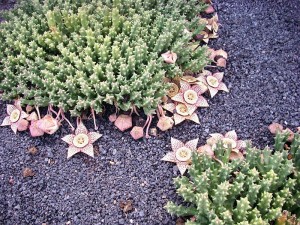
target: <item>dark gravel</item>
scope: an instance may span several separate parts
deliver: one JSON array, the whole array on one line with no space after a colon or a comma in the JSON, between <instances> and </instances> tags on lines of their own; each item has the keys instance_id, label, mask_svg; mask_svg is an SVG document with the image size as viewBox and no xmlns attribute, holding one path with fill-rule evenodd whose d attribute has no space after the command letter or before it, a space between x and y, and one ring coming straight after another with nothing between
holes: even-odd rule
<instances>
[{"instance_id":1,"label":"dark gravel","mask_svg":"<svg viewBox=\"0 0 300 225\"><path fill-rule=\"evenodd\" d=\"M222 48L229 52L230 59L226 73L225 83L230 87L230 94L221 93L210 101L210 108L200 110L201 126L187 122L175 128L170 132L160 133L158 137L140 141L133 141L128 132L123 134L104 119L98 119L103 137L95 144L100 153L93 159L83 155L77 155L69 160L66 159L66 144L59 139L69 132L65 126L53 136L32 139L27 133L14 134L8 127L0 128L0 224L10 225L37 224L74 224L78 225L127 224L153 225L158 224L175 224L176 218L169 215L163 208L168 199L178 201L172 181L179 173L173 164L159 161L170 148L170 136L186 141L198 137L202 145L210 132L224 132L235 129L241 139L252 139L255 145L261 147L272 143L272 137L267 130L267 125L274 121L282 123L291 128L299 127L300 115L299 85L300 81L299 35L300 31L300 5L298 0L280 1L218 0L216 2L222 27L219 39L213 43L215 47ZM119 207L119 202L132 199L134 210L125 215ZM23 178L22 171L26 166L34 170L36 176ZM5 105L0 100L0 122L5 117ZM33 146L38 147L38 155L27 154L27 149ZM0 9L7 7L1 0ZM92 129L92 122L87 122L88 127Z\"/></svg>"}]
</instances>

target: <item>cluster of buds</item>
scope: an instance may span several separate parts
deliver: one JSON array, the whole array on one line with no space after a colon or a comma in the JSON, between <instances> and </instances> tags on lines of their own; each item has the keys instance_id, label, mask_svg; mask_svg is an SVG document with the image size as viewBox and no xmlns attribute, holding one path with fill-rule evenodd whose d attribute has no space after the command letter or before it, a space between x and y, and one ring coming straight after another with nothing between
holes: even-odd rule
<instances>
[{"instance_id":1,"label":"cluster of buds","mask_svg":"<svg viewBox=\"0 0 300 225\"><path fill-rule=\"evenodd\" d=\"M38 108L36 108L38 113L34 112L36 111L30 112L34 109L31 107L26 107L26 112L23 111L21 107L20 100L16 100L14 105L7 104L7 112L8 116L5 117L1 125L2 126L10 126L14 133L17 133L17 131L25 131L29 128L31 136L35 137L44 135L45 133L49 134L53 134L58 130L60 126L59 115L54 119L51 113L50 113L41 118Z\"/></svg>"},{"instance_id":2,"label":"cluster of buds","mask_svg":"<svg viewBox=\"0 0 300 225\"><path fill-rule=\"evenodd\" d=\"M8 15L7 22L0 24L1 33L0 54L1 61L0 70L0 83L1 97L5 100L11 100L18 97L22 97L22 104L41 107L54 106L65 112L70 112L72 116L79 116L87 110L92 110L96 113L102 113L105 104L115 105L119 110L128 111L133 105L149 116L154 113L158 105L168 89L168 85L161 81L166 77L172 78L188 69L197 72L209 63L204 46L190 52L186 47L191 39L189 35L182 33L185 27L189 27L193 23L191 19L201 11L205 10L205 4L195 0L191 0L188 5L184 0L165 1L163 5L154 1L145 4L141 0L133 2L125 0L117 4L95 1L88 5L82 2L74 4L71 0L67 0L62 3L58 3L55 10L49 10L49 5L35 1L29 5L20 4L19 9ZM24 16L28 17L26 22L22 20ZM16 72L16 68L23 68ZM19 123L19 130L23 129Z\"/></svg>"}]
</instances>

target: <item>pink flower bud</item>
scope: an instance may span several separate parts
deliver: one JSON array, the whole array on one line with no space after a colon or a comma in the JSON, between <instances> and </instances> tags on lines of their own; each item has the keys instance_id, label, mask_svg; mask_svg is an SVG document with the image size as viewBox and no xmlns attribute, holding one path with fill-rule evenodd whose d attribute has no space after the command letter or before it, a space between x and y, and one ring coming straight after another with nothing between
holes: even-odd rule
<instances>
[{"instance_id":1,"label":"pink flower bud","mask_svg":"<svg viewBox=\"0 0 300 225\"><path fill-rule=\"evenodd\" d=\"M177 58L177 54L170 51L166 51L168 52L161 54L161 55L166 63L170 64L174 64L176 62Z\"/></svg>"},{"instance_id":2,"label":"pink flower bud","mask_svg":"<svg viewBox=\"0 0 300 225\"><path fill-rule=\"evenodd\" d=\"M134 126L130 133L132 137L136 140L142 138L144 135L143 127L138 126Z\"/></svg>"},{"instance_id":3,"label":"pink flower bud","mask_svg":"<svg viewBox=\"0 0 300 225\"><path fill-rule=\"evenodd\" d=\"M29 128L31 136L34 137L42 136L44 135L44 131L43 131L38 127L37 122L39 121L31 121L31 124Z\"/></svg>"},{"instance_id":4,"label":"pink flower bud","mask_svg":"<svg viewBox=\"0 0 300 225\"><path fill-rule=\"evenodd\" d=\"M52 134L56 132L58 130L59 126L59 122L50 115L47 115L42 118L42 119L37 121L37 125L39 129L40 129L46 133L48 134Z\"/></svg>"}]
</instances>

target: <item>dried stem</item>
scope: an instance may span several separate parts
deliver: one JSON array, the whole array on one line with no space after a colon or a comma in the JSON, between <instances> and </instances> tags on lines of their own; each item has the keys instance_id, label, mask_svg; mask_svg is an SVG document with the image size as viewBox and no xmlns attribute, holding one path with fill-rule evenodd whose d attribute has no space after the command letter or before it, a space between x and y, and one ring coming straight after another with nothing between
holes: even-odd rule
<instances>
[{"instance_id":1,"label":"dried stem","mask_svg":"<svg viewBox=\"0 0 300 225\"><path fill-rule=\"evenodd\" d=\"M134 113L138 116L140 116L138 112L137 113L137 109L135 105L133 105L133 109Z\"/></svg>"}]
</instances>

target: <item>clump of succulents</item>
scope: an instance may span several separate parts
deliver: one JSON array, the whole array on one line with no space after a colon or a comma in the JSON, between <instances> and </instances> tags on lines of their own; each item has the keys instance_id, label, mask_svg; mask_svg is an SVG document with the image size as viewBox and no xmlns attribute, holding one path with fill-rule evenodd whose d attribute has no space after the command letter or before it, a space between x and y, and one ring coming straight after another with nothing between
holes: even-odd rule
<instances>
[{"instance_id":1,"label":"clump of succulents","mask_svg":"<svg viewBox=\"0 0 300 225\"><path fill-rule=\"evenodd\" d=\"M175 77L187 70L198 72L209 62L206 53L206 47L200 47L192 50L188 47L192 35L184 33L184 29L195 26L198 22L192 19L206 6L197 0L189 1L188 5L185 0L169 1L156 1L152 0L142 1L121 0L107 1L103 0L89 1L58 1L50 0L45 3L41 1L27 1L20 4L17 9L7 14L7 22L0 24L1 33L0 38L0 88L3 92L2 98L10 100L20 98L23 105L40 106L52 105L61 109L65 112L70 111L73 116L79 116L83 111L93 109L97 113L103 112L103 103L114 105L125 112L134 106L142 110L148 115L154 112L169 87L167 83L162 82L165 77Z\"/></svg>"},{"instance_id":2,"label":"clump of succulents","mask_svg":"<svg viewBox=\"0 0 300 225\"><path fill-rule=\"evenodd\" d=\"M177 193L189 204L181 205L177 205L170 201L166 207L169 213L181 216L189 216L189 220L184 224L222 224L226 225L241 224L268 224L272 221L275 222L277 218L281 216L284 209L294 213L299 207L299 176L293 161L288 159L288 152L282 148L278 149L273 153L268 147L263 150L259 150L250 146L250 143L246 148L246 155L245 159L239 159L230 161L230 156L231 148L227 146L220 140L214 150L214 157L202 153L194 154L192 158L192 164L189 170L190 177L183 176L175 179L175 183L177 187Z\"/></svg>"},{"instance_id":3,"label":"clump of succulents","mask_svg":"<svg viewBox=\"0 0 300 225\"><path fill-rule=\"evenodd\" d=\"M65 112L69 112L80 119L83 114L90 112L97 130L96 113L102 113L106 104L116 106L116 113L110 116L110 120L122 131L133 128L130 133L135 140L144 136L144 129L146 129L145 137L149 137L149 130L155 112L159 120L157 126L162 132L185 120L201 123L195 111L198 107L207 107L208 103L201 95L208 90L212 98L219 90L228 91L226 85L221 82L223 74L219 73L208 75L204 67L213 60L219 66L225 66L219 63L220 55L227 58L227 53L222 50L214 51L195 43L193 39L201 32L210 33L209 38L215 38L218 30L218 18L216 14L211 19L198 19L199 12L214 13L211 1L165 0L161 1L151 0L117 0L109 1L105 0L71 1L60 1L50 0L46 2L39 0L21 1L15 10L5 13L6 22L0 24L0 84L1 98L5 100L19 99L18 112L21 112L21 105L34 110L25 120L24 113L15 123L9 120L13 117L6 118L2 125L11 125L14 131L23 131L29 128L31 135L35 137L54 133L59 127L62 121L67 121L73 130L75 129L65 116ZM132 113L139 115L141 110L147 117L145 123L133 124ZM48 113L42 119L39 112L39 107L48 107ZM170 106L161 104L166 103L167 94ZM164 109L172 113L168 116ZM119 114L120 110L127 113Z\"/></svg>"}]
</instances>

